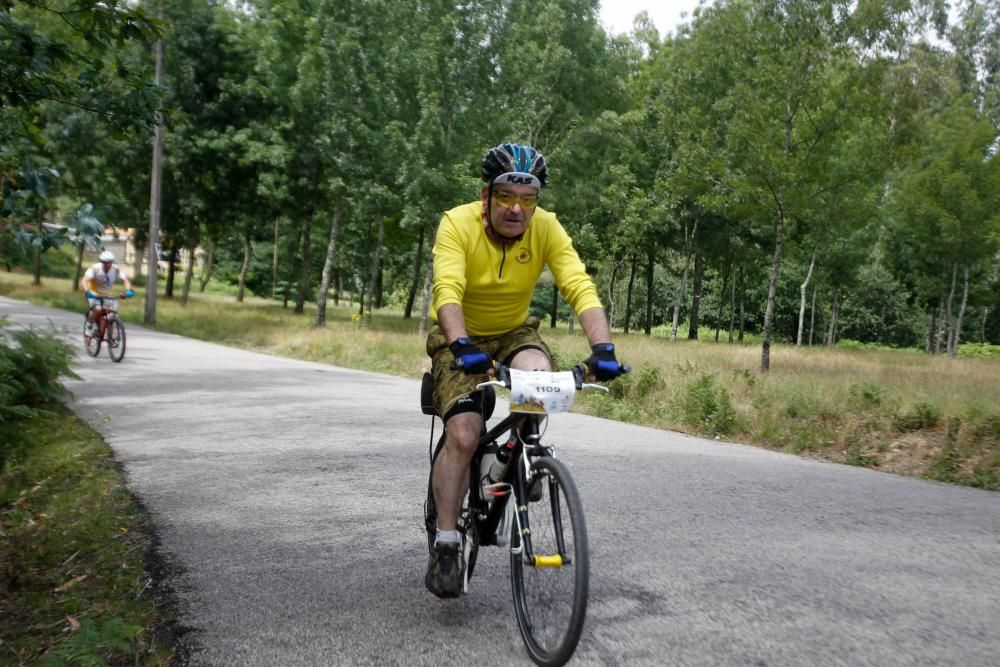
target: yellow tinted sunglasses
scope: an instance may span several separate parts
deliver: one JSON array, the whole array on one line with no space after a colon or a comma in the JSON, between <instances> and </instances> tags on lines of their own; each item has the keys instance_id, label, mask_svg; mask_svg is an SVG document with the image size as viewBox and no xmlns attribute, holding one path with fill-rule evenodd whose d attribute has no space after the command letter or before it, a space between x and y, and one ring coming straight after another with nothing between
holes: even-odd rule
<instances>
[{"instance_id":1,"label":"yellow tinted sunglasses","mask_svg":"<svg viewBox=\"0 0 1000 667\"><path fill-rule=\"evenodd\" d=\"M493 199L498 203L505 208L513 208L515 204L520 203L522 209L529 210L533 209L537 206L539 198L537 194L518 195L509 191L501 190L496 190L493 194Z\"/></svg>"}]
</instances>

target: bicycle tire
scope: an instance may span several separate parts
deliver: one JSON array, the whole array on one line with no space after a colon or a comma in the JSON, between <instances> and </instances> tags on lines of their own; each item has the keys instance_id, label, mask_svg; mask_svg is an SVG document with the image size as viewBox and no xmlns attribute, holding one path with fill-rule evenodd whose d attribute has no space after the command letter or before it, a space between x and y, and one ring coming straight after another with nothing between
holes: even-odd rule
<instances>
[{"instance_id":1,"label":"bicycle tire","mask_svg":"<svg viewBox=\"0 0 1000 667\"><path fill-rule=\"evenodd\" d=\"M96 357L99 355L101 346L101 339L99 335L91 336L87 336L87 319L85 316L83 335L84 343L84 347L87 354L92 357Z\"/></svg>"},{"instance_id":2,"label":"bicycle tire","mask_svg":"<svg viewBox=\"0 0 1000 667\"><path fill-rule=\"evenodd\" d=\"M522 548L523 526L516 523L511 536L511 584L518 627L531 658L536 664L546 666L564 665L573 654L581 637L587 609L589 589L589 554L586 527L579 495L568 470L562 463L549 457L535 459L531 466L533 474L543 475L541 498L536 501L518 498L518 510L527 513L528 532L534 557L544 556L547 560L528 563L526 550ZM561 537L565 546L561 553L557 543ZM559 565L553 565L557 556L561 559ZM523 472L519 461L519 475Z\"/></svg>"},{"instance_id":3,"label":"bicycle tire","mask_svg":"<svg viewBox=\"0 0 1000 667\"><path fill-rule=\"evenodd\" d=\"M106 328L107 336L107 347L109 356L113 362L121 362L124 356L126 344L125 328L117 318L108 320Z\"/></svg>"},{"instance_id":4,"label":"bicycle tire","mask_svg":"<svg viewBox=\"0 0 1000 667\"><path fill-rule=\"evenodd\" d=\"M436 535L436 524L437 514L436 505L433 492L433 469L434 463L444 444L445 434L442 434L436 445L431 458L430 470L428 476L427 492L424 505L424 522L428 545L428 552L432 554Z\"/></svg>"}]
</instances>

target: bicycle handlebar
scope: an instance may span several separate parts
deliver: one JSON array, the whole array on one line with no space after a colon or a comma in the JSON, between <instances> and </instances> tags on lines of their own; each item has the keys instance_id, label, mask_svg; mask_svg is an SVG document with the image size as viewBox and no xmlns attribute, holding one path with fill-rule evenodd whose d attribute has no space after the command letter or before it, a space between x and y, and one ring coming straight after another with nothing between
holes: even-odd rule
<instances>
[{"instance_id":1,"label":"bicycle handlebar","mask_svg":"<svg viewBox=\"0 0 1000 667\"><path fill-rule=\"evenodd\" d=\"M511 386L509 367L499 362L494 362L494 372L497 379L485 381L476 386L480 389L489 385L501 387L509 390ZM601 384L584 382L588 374L586 362L582 362L571 369L573 374L577 390L595 389L607 392L608 388ZM450 366L451 370L461 370L463 365L460 359L454 359ZM623 364L621 368L621 375L631 372L631 367Z\"/></svg>"}]
</instances>

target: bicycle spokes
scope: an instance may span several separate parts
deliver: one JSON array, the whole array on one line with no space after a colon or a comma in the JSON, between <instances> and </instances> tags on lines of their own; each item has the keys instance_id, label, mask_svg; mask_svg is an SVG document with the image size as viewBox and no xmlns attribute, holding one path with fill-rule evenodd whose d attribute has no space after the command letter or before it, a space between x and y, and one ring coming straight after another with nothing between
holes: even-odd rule
<instances>
[{"instance_id":1,"label":"bicycle spokes","mask_svg":"<svg viewBox=\"0 0 1000 667\"><path fill-rule=\"evenodd\" d=\"M544 456L532 463L531 473L542 476L541 497L534 501L527 497L518 503L518 528L513 537L511 559L512 586L519 627L532 660L541 665L561 665L572 655L581 634L586 610L589 584L589 563L586 532L580 500L567 469L558 461Z\"/></svg>"}]
</instances>

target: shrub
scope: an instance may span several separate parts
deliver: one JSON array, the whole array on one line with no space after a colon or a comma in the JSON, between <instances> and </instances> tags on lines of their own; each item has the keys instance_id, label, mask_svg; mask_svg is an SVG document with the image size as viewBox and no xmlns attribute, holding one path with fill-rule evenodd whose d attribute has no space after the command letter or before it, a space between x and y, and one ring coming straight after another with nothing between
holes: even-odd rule
<instances>
[{"instance_id":1,"label":"shrub","mask_svg":"<svg viewBox=\"0 0 1000 667\"><path fill-rule=\"evenodd\" d=\"M910 411L896 415L894 421L895 429L901 432L907 432L920 430L934 427L938 424L941 418L941 413L939 408L931 403L922 402L915 405Z\"/></svg>"},{"instance_id":2,"label":"shrub","mask_svg":"<svg viewBox=\"0 0 1000 667\"><path fill-rule=\"evenodd\" d=\"M41 331L34 328L7 334L0 332L0 377L4 378L0 386L0 427L11 421L32 417L42 412L41 406L67 394L68 390L62 384L61 377L79 378L70 367L76 357L73 348L57 336L54 331ZM9 433L0 439L0 472L4 469L8 460L15 455L23 443L18 442Z\"/></svg>"},{"instance_id":3,"label":"shrub","mask_svg":"<svg viewBox=\"0 0 1000 667\"><path fill-rule=\"evenodd\" d=\"M703 374L689 383L680 397L680 409L683 420L713 434L722 435L732 432L736 425L736 415L728 390L717 386L714 377L710 374Z\"/></svg>"},{"instance_id":4,"label":"shrub","mask_svg":"<svg viewBox=\"0 0 1000 667\"><path fill-rule=\"evenodd\" d=\"M868 409L878 407L884 402L884 392L879 386L866 382L852 385L849 390L852 400L856 406L862 409Z\"/></svg>"},{"instance_id":5,"label":"shrub","mask_svg":"<svg viewBox=\"0 0 1000 667\"><path fill-rule=\"evenodd\" d=\"M985 343L969 343L965 344L960 344L957 352L958 356L965 357L994 358L1000 358L1000 345L993 345Z\"/></svg>"},{"instance_id":6,"label":"shrub","mask_svg":"<svg viewBox=\"0 0 1000 667\"><path fill-rule=\"evenodd\" d=\"M53 331L45 331L32 328L15 332L7 336L0 336L0 360L9 370L8 381L14 389L9 397L13 404L37 407L67 394L68 390L61 383L61 377L80 378L72 371L72 365L75 360L75 350ZM9 344L8 338L13 340L13 346Z\"/></svg>"}]
</instances>

